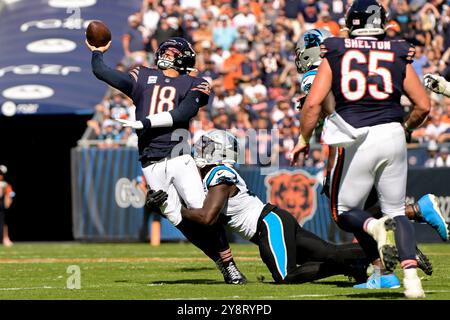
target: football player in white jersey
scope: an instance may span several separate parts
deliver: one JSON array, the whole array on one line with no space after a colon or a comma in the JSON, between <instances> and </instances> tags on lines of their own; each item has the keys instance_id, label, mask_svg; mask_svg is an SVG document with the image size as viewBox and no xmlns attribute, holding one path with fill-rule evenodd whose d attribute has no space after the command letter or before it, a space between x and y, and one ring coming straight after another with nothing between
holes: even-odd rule
<instances>
[{"instance_id":1,"label":"football player in white jersey","mask_svg":"<svg viewBox=\"0 0 450 320\"><path fill-rule=\"evenodd\" d=\"M304 74L301 83L301 90L305 95L300 102L300 109L311 87L320 64L322 60L320 56L320 44L331 35L328 31L321 29L314 29L305 33L298 43L296 49L296 63L297 69L300 74ZM437 232L442 240L446 241L449 237L448 229L439 207L438 199L435 195L427 194L420 198L417 203L406 205L405 212L409 219L422 223L425 222L432 226ZM336 151L335 147L329 146L329 158L327 164L327 172L322 191L329 199L329 176L333 167ZM432 267L426 256L416 247L416 257L419 263L419 267L428 275L432 275ZM370 208L376 215L380 213L377 192L373 189L366 202L366 208ZM324 117L334 114L334 100L331 92L323 104L322 115ZM360 288L371 288L373 283L370 278L368 283L356 286ZM391 287L391 282L387 281L381 281L380 285L386 287ZM327 124L325 120L324 130L326 130ZM439 83L441 87L445 88L444 84ZM434 80L429 74L430 81Z\"/></svg>"},{"instance_id":2,"label":"football player in white jersey","mask_svg":"<svg viewBox=\"0 0 450 320\"><path fill-rule=\"evenodd\" d=\"M264 203L248 190L245 182L233 166L238 158L238 143L236 138L231 134L221 130L213 130L200 137L194 148L194 158L201 174L206 195L203 207L198 209L182 209L183 218L205 225L210 225L220 220L224 222L235 232L259 246L260 256L270 271L275 283L302 283L340 274L344 274L352 277L359 283L367 279L366 269L369 263L359 245L353 243L338 245L326 242L314 234L301 227L293 216L288 212L269 203ZM152 205L161 205L160 202Z\"/></svg>"}]
</instances>

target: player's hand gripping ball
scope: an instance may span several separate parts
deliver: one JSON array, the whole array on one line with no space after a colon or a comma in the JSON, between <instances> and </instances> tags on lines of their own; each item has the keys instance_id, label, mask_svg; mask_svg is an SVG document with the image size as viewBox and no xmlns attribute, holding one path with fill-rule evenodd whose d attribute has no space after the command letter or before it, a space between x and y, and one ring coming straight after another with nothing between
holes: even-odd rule
<instances>
[{"instance_id":1,"label":"player's hand gripping ball","mask_svg":"<svg viewBox=\"0 0 450 320\"><path fill-rule=\"evenodd\" d=\"M89 23L89 24L86 30L86 39L89 45L98 48L107 46L108 44L111 40L111 33L108 27L101 21L96 20Z\"/></svg>"}]
</instances>

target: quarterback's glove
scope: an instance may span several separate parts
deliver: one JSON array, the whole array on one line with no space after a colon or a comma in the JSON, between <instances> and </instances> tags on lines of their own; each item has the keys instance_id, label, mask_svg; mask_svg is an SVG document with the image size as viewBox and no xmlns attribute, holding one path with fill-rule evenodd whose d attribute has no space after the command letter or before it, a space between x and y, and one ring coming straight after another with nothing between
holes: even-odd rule
<instances>
[{"instance_id":1,"label":"quarterback's glove","mask_svg":"<svg viewBox=\"0 0 450 320\"><path fill-rule=\"evenodd\" d=\"M430 74L426 74L425 76L424 74L424 83L425 87L436 93L445 95L450 97L450 83L446 81L444 77L437 75Z\"/></svg>"},{"instance_id":2,"label":"quarterback's glove","mask_svg":"<svg viewBox=\"0 0 450 320\"><path fill-rule=\"evenodd\" d=\"M168 194L162 190L156 191L149 189L147 193L145 204L146 208L149 209L160 209L158 208L164 204L164 203L168 198Z\"/></svg>"},{"instance_id":3,"label":"quarterback's glove","mask_svg":"<svg viewBox=\"0 0 450 320\"><path fill-rule=\"evenodd\" d=\"M143 129L144 127L143 123L140 121L135 121L123 119L118 119L120 118L114 120L118 121L117 122L121 123L123 127L129 127L135 129Z\"/></svg>"},{"instance_id":4,"label":"quarterback's glove","mask_svg":"<svg viewBox=\"0 0 450 320\"><path fill-rule=\"evenodd\" d=\"M139 121L128 120L124 119L116 118L115 120L120 123L121 123L123 127L128 127L139 130L141 129L145 129L150 126L150 120L146 119L143 121L145 122Z\"/></svg>"}]
</instances>

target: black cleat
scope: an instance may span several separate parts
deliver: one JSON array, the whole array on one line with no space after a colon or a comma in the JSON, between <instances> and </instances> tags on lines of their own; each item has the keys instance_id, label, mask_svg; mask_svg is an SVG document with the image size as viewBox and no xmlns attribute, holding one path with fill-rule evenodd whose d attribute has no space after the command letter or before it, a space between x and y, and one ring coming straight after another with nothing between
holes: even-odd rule
<instances>
[{"instance_id":1,"label":"black cleat","mask_svg":"<svg viewBox=\"0 0 450 320\"><path fill-rule=\"evenodd\" d=\"M425 274L431 276L433 271L432 265L431 263L425 254L416 246L416 258L418 266Z\"/></svg>"},{"instance_id":2,"label":"black cleat","mask_svg":"<svg viewBox=\"0 0 450 320\"><path fill-rule=\"evenodd\" d=\"M221 262L216 262L216 264L218 268L222 273L223 274L225 283L230 284L235 284L239 285L248 283L246 277L242 274L233 261L228 262L224 263L220 261Z\"/></svg>"},{"instance_id":3,"label":"black cleat","mask_svg":"<svg viewBox=\"0 0 450 320\"><path fill-rule=\"evenodd\" d=\"M350 264L349 263L348 270L344 275L348 276L349 280L352 281L352 279L358 284L367 282L368 278L367 271L368 266L369 268L369 262L365 259L357 259Z\"/></svg>"},{"instance_id":4,"label":"black cleat","mask_svg":"<svg viewBox=\"0 0 450 320\"><path fill-rule=\"evenodd\" d=\"M384 242L381 242L380 255L381 258L386 270L389 272L393 272L398 263L398 251L395 245L395 237L394 232L396 229L396 224L394 220L389 218L384 221L384 225L385 235ZM377 243L380 245L380 242Z\"/></svg>"}]
</instances>

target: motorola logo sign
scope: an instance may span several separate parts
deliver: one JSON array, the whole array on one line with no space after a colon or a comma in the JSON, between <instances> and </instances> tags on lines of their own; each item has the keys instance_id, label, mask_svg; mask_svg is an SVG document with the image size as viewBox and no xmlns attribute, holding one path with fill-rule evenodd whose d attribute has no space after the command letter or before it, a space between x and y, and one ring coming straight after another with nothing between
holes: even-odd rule
<instances>
[{"instance_id":1,"label":"motorola logo sign","mask_svg":"<svg viewBox=\"0 0 450 320\"><path fill-rule=\"evenodd\" d=\"M70 40L59 38L47 38L49 39L44 39L32 42L27 45L26 48L29 52L38 53L65 53L73 51L76 47L76 43Z\"/></svg>"},{"instance_id":2,"label":"motorola logo sign","mask_svg":"<svg viewBox=\"0 0 450 320\"><path fill-rule=\"evenodd\" d=\"M34 84L29 84L27 85L21 85L8 88L3 91L2 94L6 99L17 100L28 100L45 99L53 96L55 91L51 88L46 86Z\"/></svg>"},{"instance_id":3,"label":"motorola logo sign","mask_svg":"<svg viewBox=\"0 0 450 320\"><path fill-rule=\"evenodd\" d=\"M48 5L55 8L74 8L89 7L95 5L97 2L97 0L48 0Z\"/></svg>"}]
</instances>

